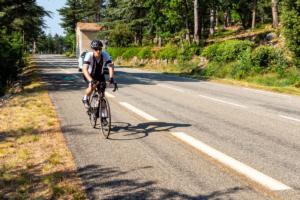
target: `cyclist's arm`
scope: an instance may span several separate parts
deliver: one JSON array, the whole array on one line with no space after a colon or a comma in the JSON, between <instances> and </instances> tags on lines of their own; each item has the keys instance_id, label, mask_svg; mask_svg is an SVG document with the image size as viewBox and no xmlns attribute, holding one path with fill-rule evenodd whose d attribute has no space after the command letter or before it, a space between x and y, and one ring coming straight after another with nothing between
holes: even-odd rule
<instances>
[{"instance_id":1,"label":"cyclist's arm","mask_svg":"<svg viewBox=\"0 0 300 200\"><path fill-rule=\"evenodd\" d=\"M109 72L109 79L115 78L114 77L114 64L113 64L111 56L105 51L102 52L102 53L104 60L105 64L108 66Z\"/></svg>"},{"instance_id":2,"label":"cyclist's arm","mask_svg":"<svg viewBox=\"0 0 300 200\"><path fill-rule=\"evenodd\" d=\"M88 64L83 64L83 70L82 68L83 72L83 73L87 80L90 82L93 80L89 73L88 72Z\"/></svg>"},{"instance_id":3,"label":"cyclist's arm","mask_svg":"<svg viewBox=\"0 0 300 200\"><path fill-rule=\"evenodd\" d=\"M110 80L112 78L114 78L114 67L113 63L109 63L108 66L109 72L109 76Z\"/></svg>"}]
</instances>

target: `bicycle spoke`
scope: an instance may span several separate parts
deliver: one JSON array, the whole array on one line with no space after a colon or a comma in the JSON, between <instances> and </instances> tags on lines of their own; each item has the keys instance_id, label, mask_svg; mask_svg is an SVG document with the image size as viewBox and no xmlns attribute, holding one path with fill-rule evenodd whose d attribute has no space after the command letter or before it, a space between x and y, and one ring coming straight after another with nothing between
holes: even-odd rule
<instances>
[{"instance_id":1,"label":"bicycle spoke","mask_svg":"<svg viewBox=\"0 0 300 200\"><path fill-rule=\"evenodd\" d=\"M100 128L102 133L105 138L108 138L110 133L111 127L111 118L110 107L108 101L105 97L103 97L100 104L100 111L99 113L100 117L100 122L101 128Z\"/></svg>"}]
</instances>

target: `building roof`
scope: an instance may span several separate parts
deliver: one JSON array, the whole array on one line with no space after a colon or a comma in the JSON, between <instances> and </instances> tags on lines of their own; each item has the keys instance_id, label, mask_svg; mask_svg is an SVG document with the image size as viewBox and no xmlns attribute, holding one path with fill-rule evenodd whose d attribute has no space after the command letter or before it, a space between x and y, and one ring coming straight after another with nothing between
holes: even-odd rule
<instances>
[{"instance_id":1,"label":"building roof","mask_svg":"<svg viewBox=\"0 0 300 200\"><path fill-rule=\"evenodd\" d=\"M76 28L79 28L79 30L88 31L98 31L102 29L104 27L102 26L101 26L96 23L90 23L78 22L76 26Z\"/></svg>"}]
</instances>

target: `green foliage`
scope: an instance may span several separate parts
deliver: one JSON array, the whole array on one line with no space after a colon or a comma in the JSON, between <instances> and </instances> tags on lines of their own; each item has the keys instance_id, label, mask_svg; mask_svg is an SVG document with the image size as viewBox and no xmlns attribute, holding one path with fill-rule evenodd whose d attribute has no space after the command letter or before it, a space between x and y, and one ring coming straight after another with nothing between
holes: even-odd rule
<instances>
[{"instance_id":1,"label":"green foliage","mask_svg":"<svg viewBox=\"0 0 300 200\"><path fill-rule=\"evenodd\" d=\"M107 50L107 51L111 56L114 60L115 59L122 56L123 54L126 50L126 48L118 47L109 47Z\"/></svg>"},{"instance_id":2,"label":"green foliage","mask_svg":"<svg viewBox=\"0 0 300 200\"><path fill-rule=\"evenodd\" d=\"M130 30L128 26L125 24L119 24L115 26L115 27L110 34L110 37L109 35L111 45L115 47L126 47L130 46L130 45L133 41L133 34Z\"/></svg>"},{"instance_id":3,"label":"green foliage","mask_svg":"<svg viewBox=\"0 0 300 200\"><path fill-rule=\"evenodd\" d=\"M216 43L209 46L204 49L201 55L212 61L220 61L218 62L232 61L236 60L241 54L249 48L252 48L254 45L254 43L247 40L242 41L238 40L230 40L219 43Z\"/></svg>"},{"instance_id":4,"label":"green foliage","mask_svg":"<svg viewBox=\"0 0 300 200\"><path fill-rule=\"evenodd\" d=\"M145 47L143 48L138 52L137 57L141 59L148 59L152 58L152 52L150 47Z\"/></svg>"},{"instance_id":5,"label":"green foliage","mask_svg":"<svg viewBox=\"0 0 300 200\"><path fill-rule=\"evenodd\" d=\"M276 87L283 87L292 86L298 88L300 88L300 71L296 67L292 67L292 68L288 70L285 72L285 76L282 76L276 73L261 74L255 75L257 76L248 77L246 80L250 82L254 82L262 85Z\"/></svg>"},{"instance_id":6,"label":"green foliage","mask_svg":"<svg viewBox=\"0 0 300 200\"><path fill-rule=\"evenodd\" d=\"M287 45L289 48L294 54L295 63L296 63L299 68L300 66L300 0L283 0L281 6L282 10L281 14L281 18L283 27L283 33L286 39Z\"/></svg>"},{"instance_id":7,"label":"green foliage","mask_svg":"<svg viewBox=\"0 0 300 200\"><path fill-rule=\"evenodd\" d=\"M278 75L276 77L284 79L288 79L291 84L297 81L291 81L292 73L289 72L288 68L289 64L287 60L282 51L273 47L263 45L263 46L258 47L252 51L250 46L245 50L241 52L237 58L233 61L227 61L213 60L209 62L203 73L205 76L222 78L227 77L235 79L245 79L249 77L256 76L260 74L274 73ZM216 49L212 49L211 52Z\"/></svg>"},{"instance_id":8,"label":"green foliage","mask_svg":"<svg viewBox=\"0 0 300 200\"><path fill-rule=\"evenodd\" d=\"M184 62L182 63L189 61L194 57L192 56L199 55L200 55L201 47L195 44L188 45L190 44L186 43L185 43L181 49L179 51L178 49L177 58L179 62Z\"/></svg>"},{"instance_id":9,"label":"green foliage","mask_svg":"<svg viewBox=\"0 0 300 200\"><path fill-rule=\"evenodd\" d=\"M42 35L37 39L36 48L37 46L36 52L39 53L47 53L52 54L50 53L59 54L65 53L65 51L69 52L69 54L72 54L74 45L73 44L75 39L74 37L72 41L67 41L71 38L68 37L71 35L68 35L64 37L56 34L53 36L50 34L46 35Z\"/></svg>"},{"instance_id":10,"label":"green foliage","mask_svg":"<svg viewBox=\"0 0 300 200\"><path fill-rule=\"evenodd\" d=\"M252 74L254 74L259 71L259 67L258 69L255 65L254 66L251 57L251 50L249 47L247 50L242 53L239 57L238 61L233 65L233 69L231 72L231 77L233 77L235 79L243 79L248 76Z\"/></svg>"},{"instance_id":11,"label":"green foliage","mask_svg":"<svg viewBox=\"0 0 300 200\"><path fill-rule=\"evenodd\" d=\"M0 60L4 61L0 63L0 95L1 97L4 93L7 85L8 85L13 82L17 78L18 74L24 66L23 55L23 53L22 38L20 34L16 33L13 34L8 36L4 30L2 30L0 34Z\"/></svg>"},{"instance_id":12,"label":"green foliage","mask_svg":"<svg viewBox=\"0 0 300 200\"><path fill-rule=\"evenodd\" d=\"M169 44L159 50L157 53L157 58L161 59L165 59L172 60L176 59L178 53L177 50L178 52L178 47L177 47L173 45Z\"/></svg>"},{"instance_id":13,"label":"green foliage","mask_svg":"<svg viewBox=\"0 0 300 200\"><path fill-rule=\"evenodd\" d=\"M251 54L252 63L256 66L260 66L259 67L264 69L267 70L273 69L280 74L281 73L288 67L288 62L282 51L282 50L274 48L274 47L262 45L262 46L257 47Z\"/></svg>"},{"instance_id":14,"label":"green foliage","mask_svg":"<svg viewBox=\"0 0 300 200\"><path fill-rule=\"evenodd\" d=\"M11 83L17 79L24 66L26 51L30 52L32 49L32 44L36 39L42 32L44 25L43 16L50 16L48 12L42 7L37 5L36 1L5 1L1 0L0 3L0 56L1 61L0 66L0 96L4 94L5 90Z\"/></svg>"},{"instance_id":15,"label":"green foliage","mask_svg":"<svg viewBox=\"0 0 300 200\"><path fill-rule=\"evenodd\" d=\"M127 48L127 49L122 55L123 58L128 60L129 59L134 58L132 57L137 56L140 50L140 48L134 47L129 47L131 48Z\"/></svg>"}]
</instances>

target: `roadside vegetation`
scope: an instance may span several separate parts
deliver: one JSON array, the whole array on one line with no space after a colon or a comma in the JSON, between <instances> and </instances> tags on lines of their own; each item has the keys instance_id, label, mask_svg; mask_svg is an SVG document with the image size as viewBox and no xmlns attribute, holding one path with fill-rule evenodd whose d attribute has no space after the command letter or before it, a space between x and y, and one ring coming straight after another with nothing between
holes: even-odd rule
<instances>
[{"instance_id":1,"label":"roadside vegetation","mask_svg":"<svg viewBox=\"0 0 300 200\"><path fill-rule=\"evenodd\" d=\"M36 68L32 67L25 67L22 76L27 79L24 85L24 89L15 93L5 104L0 107L0 199L86 199L85 193L76 174L76 170L72 156L65 143L56 114L56 113L44 84L38 77L36 73Z\"/></svg>"},{"instance_id":2,"label":"roadside vegetation","mask_svg":"<svg viewBox=\"0 0 300 200\"><path fill-rule=\"evenodd\" d=\"M85 4L94 5L99 1L78 2L74 0L68 0L64 8L59 10L63 20L62 24L66 31L68 36L75 34L74 30L78 21L97 22L106 28L98 33L99 38L108 42L108 51L120 66L142 67L146 69L210 80L214 80L236 84L257 87L275 91L299 94L300 82L299 78L300 70L299 58L300 52L300 24L299 1L293 0L230 1L212 0L208 1L194 0L175 0L167 1L145 0L124 0L118 1L110 0L97 7L90 8ZM98 16L100 9L102 14Z\"/></svg>"}]
</instances>

